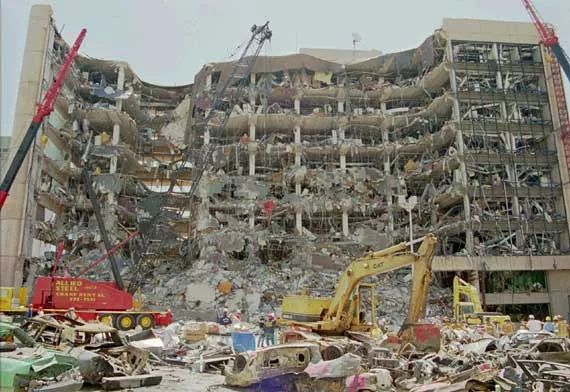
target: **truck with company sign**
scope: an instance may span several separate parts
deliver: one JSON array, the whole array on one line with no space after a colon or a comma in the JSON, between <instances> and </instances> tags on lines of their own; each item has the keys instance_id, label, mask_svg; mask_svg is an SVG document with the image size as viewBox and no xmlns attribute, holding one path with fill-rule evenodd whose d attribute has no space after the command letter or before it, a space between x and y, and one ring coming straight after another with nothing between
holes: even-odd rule
<instances>
[{"instance_id":1,"label":"truck with company sign","mask_svg":"<svg viewBox=\"0 0 570 392\"><path fill-rule=\"evenodd\" d=\"M134 328L138 325L144 329L148 329L157 326L165 326L172 323L172 315L169 310L164 312L143 310L141 305L140 294L137 299L129 293L116 287L114 282L93 281L81 278L51 276L53 277L38 277L35 285L30 304L35 315L40 309L45 313L66 314L72 307L74 316L85 321L100 321L113 326L121 330L129 330ZM26 311L27 289L23 288L1 287L0 292L0 312L22 317Z\"/></svg>"}]
</instances>

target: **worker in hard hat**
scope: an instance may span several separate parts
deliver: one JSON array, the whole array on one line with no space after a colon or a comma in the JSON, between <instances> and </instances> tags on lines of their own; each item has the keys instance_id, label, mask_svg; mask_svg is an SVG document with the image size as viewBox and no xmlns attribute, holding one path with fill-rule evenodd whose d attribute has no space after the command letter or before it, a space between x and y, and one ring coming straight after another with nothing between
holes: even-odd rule
<instances>
[{"instance_id":1,"label":"worker in hard hat","mask_svg":"<svg viewBox=\"0 0 570 392\"><path fill-rule=\"evenodd\" d=\"M543 330L547 332L554 333L554 324L551 320L551 318L550 316L546 316L545 321L543 326Z\"/></svg>"},{"instance_id":2,"label":"worker in hard hat","mask_svg":"<svg viewBox=\"0 0 570 392\"><path fill-rule=\"evenodd\" d=\"M534 314L533 316L532 314L528 316L527 329L528 327L529 332L540 332L542 329L542 323L538 320L535 319Z\"/></svg>"},{"instance_id":3,"label":"worker in hard hat","mask_svg":"<svg viewBox=\"0 0 570 392\"><path fill-rule=\"evenodd\" d=\"M218 319L218 324L220 324L224 326L231 325L232 323L232 321L229 315L229 310L226 308L224 308L222 312L222 314Z\"/></svg>"},{"instance_id":4,"label":"worker in hard hat","mask_svg":"<svg viewBox=\"0 0 570 392\"><path fill-rule=\"evenodd\" d=\"M554 318L554 324L555 334L558 336L563 337L567 337L568 335L568 325L561 315L556 315Z\"/></svg>"},{"instance_id":5,"label":"worker in hard hat","mask_svg":"<svg viewBox=\"0 0 570 392\"><path fill-rule=\"evenodd\" d=\"M264 341L266 346L274 345L275 343L275 337L276 321L275 316L273 313L269 313L266 320L264 324L263 330L264 336Z\"/></svg>"}]
</instances>

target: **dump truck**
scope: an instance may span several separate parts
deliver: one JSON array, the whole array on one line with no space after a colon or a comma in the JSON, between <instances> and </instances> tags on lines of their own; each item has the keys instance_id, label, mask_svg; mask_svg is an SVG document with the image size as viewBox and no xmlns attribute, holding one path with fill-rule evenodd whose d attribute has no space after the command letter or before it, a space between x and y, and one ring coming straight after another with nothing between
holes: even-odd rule
<instances>
[{"instance_id":1,"label":"dump truck","mask_svg":"<svg viewBox=\"0 0 570 392\"><path fill-rule=\"evenodd\" d=\"M372 332L377 329L376 312L375 285L362 282L365 278L399 269L411 265L413 269L412 285L407 316L398 334L404 343L411 342L418 348L438 350L440 342L440 334L438 329L430 324L418 324L419 320L425 312L428 288L432 278L431 266L437 239L432 233L427 236L411 242L399 244L377 252L371 252L361 258L352 261L342 274L332 298L312 297L305 294L284 297L278 322L282 326L304 328L320 335L344 335L353 332ZM413 244L422 242L417 252L412 251Z\"/></svg>"},{"instance_id":2,"label":"dump truck","mask_svg":"<svg viewBox=\"0 0 570 392\"><path fill-rule=\"evenodd\" d=\"M492 326L496 323L501 330L503 334L512 334L514 331L514 327L511 321L510 316L502 314L498 312L485 312L482 307L479 292L477 288L455 275L453 283L453 304L454 318L456 322L464 322L470 325L479 325Z\"/></svg>"}]
</instances>

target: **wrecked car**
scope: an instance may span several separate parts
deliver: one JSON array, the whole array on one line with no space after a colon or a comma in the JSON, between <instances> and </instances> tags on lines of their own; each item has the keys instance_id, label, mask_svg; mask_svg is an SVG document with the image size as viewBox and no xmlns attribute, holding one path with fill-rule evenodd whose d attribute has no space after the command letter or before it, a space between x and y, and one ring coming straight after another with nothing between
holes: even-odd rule
<instances>
[{"instance_id":1,"label":"wrecked car","mask_svg":"<svg viewBox=\"0 0 570 392\"><path fill-rule=\"evenodd\" d=\"M555 337L555 335L549 332L544 331L538 332L533 332L525 330L519 330L511 336L511 343L513 346L530 345L534 345L547 338Z\"/></svg>"},{"instance_id":2,"label":"wrecked car","mask_svg":"<svg viewBox=\"0 0 570 392\"><path fill-rule=\"evenodd\" d=\"M35 317L23 324L22 328L37 342L46 347L59 349L67 352L79 359L79 369L86 383L93 384L100 384L104 378L126 376L131 376L147 374L147 364L149 353L144 350L129 345L119 334L117 329L101 323L85 324L60 316L51 318L43 317Z\"/></svg>"},{"instance_id":3,"label":"wrecked car","mask_svg":"<svg viewBox=\"0 0 570 392\"><path fill-rule=\"evenodd\" d=\"M0 323L0 367L1 371L0 380L0 390L5 391L47 391L54 392L63 391L70 392L77 391L82 387L83 382L78 370L79 360L72 355L45 349L35 343L22 329L10 324Z\"/></svg>"},{"instance_id":4,"label":"wrecked car","mask_svg":"<svg viewBox=\"0 0 570 392\"><path fill-rule=\"evenodd\" d=\"M244 387L249 386L275 378L281 377L290 374L300 373L308 367L310 363L316 363L321 361L320 349L318 344L303 342L272 346L254 351L250 351L238 354L232 364L225 367L226 384L230 386Z\"/></svg>"}]
</instances>

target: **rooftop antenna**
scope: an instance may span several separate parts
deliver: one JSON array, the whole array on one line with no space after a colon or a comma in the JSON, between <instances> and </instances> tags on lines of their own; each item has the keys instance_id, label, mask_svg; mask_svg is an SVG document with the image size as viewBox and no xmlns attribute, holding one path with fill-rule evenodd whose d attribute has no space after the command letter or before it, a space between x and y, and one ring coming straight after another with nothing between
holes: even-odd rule
<instances>
[{"instance_id":1,"label":"rooftop antenna","mask_svg":"<svg viewBox=\"0 0 570 392\"><path fill-rule=\"evenodd\" d=\"M361 42L362 38L360 34L356 32L353 32L352 34L353 50L355 50L356 43L357 43Z\"/></svg>"}]
</instances>

